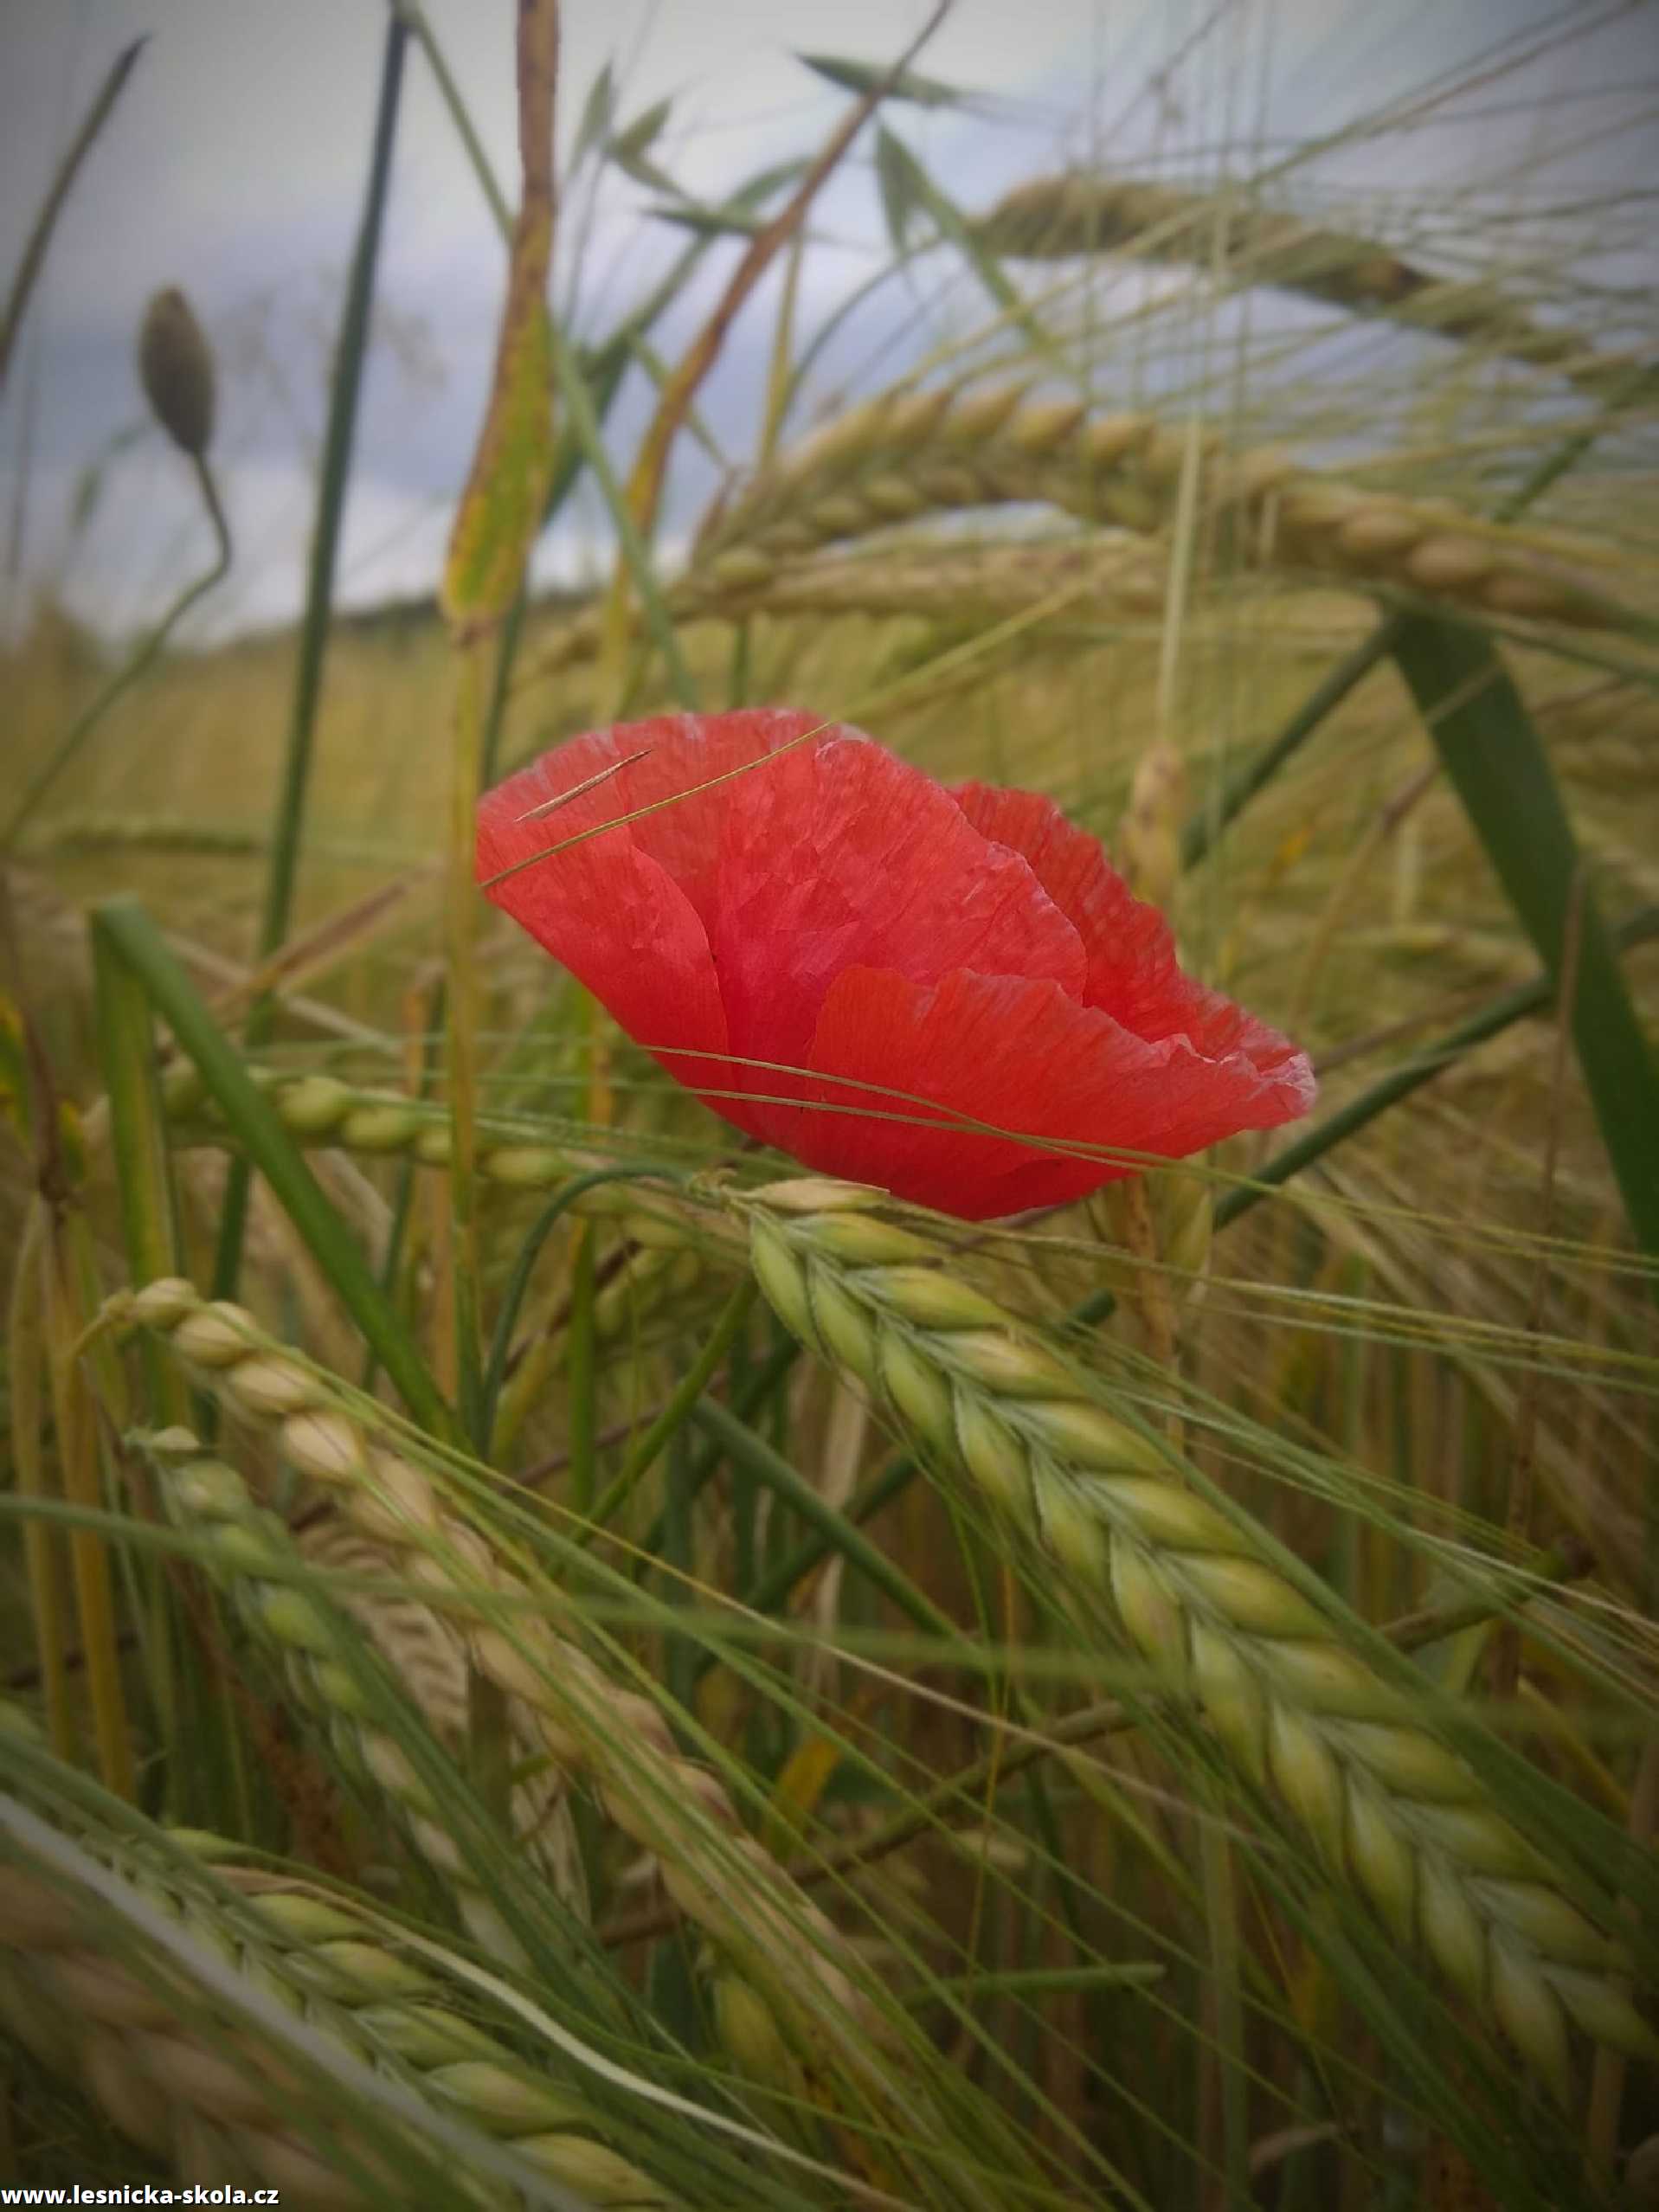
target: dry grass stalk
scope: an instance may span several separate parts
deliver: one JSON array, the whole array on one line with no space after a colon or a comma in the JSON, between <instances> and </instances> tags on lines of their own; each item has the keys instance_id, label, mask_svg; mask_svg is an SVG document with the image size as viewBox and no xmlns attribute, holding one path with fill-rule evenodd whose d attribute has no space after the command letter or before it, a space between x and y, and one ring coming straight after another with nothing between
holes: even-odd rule
<instances>
[{"instance_id":1,"label":"dry grass stalk","mask_svg":"<svg viewBox=\"0 0 1659 2212\"><path fill-rule=\"evenodd\" d=\"M838 1929L745 1829L724 1784L711 1769L681 1754L659 1701L615 1679L547 1617L555 1612L579 1633L576 1611L551 1584L528 1585L453 1508L424 1467L381 1439L373 1405L328 1381L264 1334L246 1310L224 1302L208 1303L190 1283L171 1277L121 1296L111 1311L153 1332L230 1413L265 1432L290 1465L328 1494L344 1519L395 1561L400 1579L430 1587L456 1630L470 1667L536 1721L538 1750L558 1775L588 1781L613 1824L657 1862L666 1893L771 2004L797 2061L839 2112L867 2114L900 2142L926 2140L935 2157L952 2153L952 2138L883 2018L861 1992L858 1958ZM302 1631L299 1616L266 1608L266 1627L280 1638ZM956 2143L960 2202L983 2204Z\"/></svg>"},{"instance_id":2,"label":"dry grass stalk","mask_svg":"<svg viewBox=\"0 0 1659 2212\"><path fill-rule=\"evenodd\" d=\"M1166 426L1151 412L1090 416L1080 401L1028 402L1020 385L962 390L894 391L860 404L745 483L706 518L694 549L693 574L758 579L759 564L942 511L1009 503L1045 502L1089 520L1145 535L1171 524L1191 440L1186 425ZM1470 518L1453 504L1371 491L1302 466L1277 448L1229 452L1217 432L1201 432L1196 491L1204 541L1226 565L1324 576L1359 587L1396 589L1484 614L1615 629L1630 620L1583 570L1585 549Z\"/></svg>"},{"instance_id":3,"label":"dry grass stalk","mask_svg":"<svg viewBox=\"0 0 1659 2212\"><path fill-rule=\"evenodd\" d=\"M934 1466L996 1510L1070 1589L1085 1622L1125 1633L1174 1694L1194 1701L1243 1775L1276 1800L1310 1838L1331 1877L1364 1895L1401 1942L1424 1954L1566 2100L1570 2083L1569 2023L1611 2046L1654 2059L1659 2042L1618 1986L1619 1946L1567 1898L1549 1861L1501 1815L1475 1770L1424 1724L1412 1703L1344 1643L1330 1620L1282 1573L1244 1527L1180 1486L1173 1455L1115 1417L1077 1371L980 1292L941 1270L939 1248L874 1216L875 1193L807 1178L766 1189L748 1203L756 1273L777 1312L809 1347L872 1392Z\"/></svg>"},{"instance_id":4,"label":"dry grass stalk","mask_svg":"<svg viewBox=\"0 0 1659 2212\"><path fill-rule=\"evenodd\" d=\"M1601 396L1628 378L1639 362L1635 355L1599 351L1579 332L1545 326L1490 282L1441 279L1413 265L1376 240L1315 224L1252 202L1244 187L1204 192L1154 183L1073 173L1033 180L1012 190L973 227L979 241L993 252L1019 259L1060 260L1104 254L1220 269L1237 285L1281 286L1357 314L1384 318L1545 371L1556 372L1581 389Z\"/></svg>"},{"instance_id":5,"label":"dry grass stalk","mask_svg":"<svg viewBox=\"0 0 1659 2212\"><path fill-rule=\"evenodd\" d=\"M213 2029L113 1954L107 1917L83 1911L64 1887L14 1864L0 1863L0 2018L42 2063L92 2095L122 2135L167 2162L181 2180L222 2189L228 2176L254 2177L299 2212L343 2212L386 2198L367 2196L318 2155L315 2138L293 2125L293 2080L239 2022ZM599 2137L605 2125L576 2091L543 2080L452 2005L453 1994L438 1977L389 1945L377 1921L263 1872L223 1864L217 1875L241 1893L264 1939L251 1940L247 1917L234 1918L159 1868L133 1863L115 1869L139 1902L164 1914L343 2056L396 2080L443 2114L471 2121L535 2168L597 2206L669 2209L676 2200ZM456 2175L457 2202L504 2203L511 2193ZM338 2134L332 2114L318 2116L325 2136ZM375 2164L369 2148L345 2143L347 2152Z\"/></svg>"}]
</instances>

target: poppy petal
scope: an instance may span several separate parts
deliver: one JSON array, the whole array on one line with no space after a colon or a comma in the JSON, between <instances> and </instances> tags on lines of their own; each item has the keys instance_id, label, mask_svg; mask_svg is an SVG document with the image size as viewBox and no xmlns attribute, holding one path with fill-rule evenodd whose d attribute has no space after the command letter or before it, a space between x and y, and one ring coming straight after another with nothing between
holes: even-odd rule
<instances>
[{"instance_id":1,"label":"poppy petal","mask_svg":"<svg viewBox=\"0 0 1659 2212\"><path fill-rule=\"evenodd\" d=\"M1018 854L987 841L933 780L857 733L838 731L770 763L746 782L741 803L729 807L721 850L717 923L711 934L733 1051L788 1064L804 1064L821 1006L836 977L850 966L886 969L928 983L958 967L1051 981L1074 996L1083 990L1087 968L1081 938Z\"/></svg>"},{"instance_id":2,"label":"poppy petal","mask_svg":"<svg viewBox=\"0 0 1659 2212\"><path fill-rule=\"evenodd\" d=\"M534 857L572 832L572 821L590 794L550 817L526 821L522 815L548 794L545 761L498 787L480 801L478 818L478 869L489 897L593 992L628 1034L653 1052L676 1078L694 1089L728 1083L725 1019L706 931L691 903L658 860L636 848L628 827L608 830L541 860ZM557 756L560 790L595 772L584 757L571 763L563 749ZM528 859L498 883L487 879ZM676 1046L701 1057L676 1058ZM578 770L565 781L568 764Z\"/></svg>"},{"instance_id":3,"label":"poppy petal","mask_svg":"<svg viewBox=\"0 0 1659 2212\"><path fill-rule=\"evenodd\" d=\"M951 788L966 817L985 836L1023 854L1047 894L1077 927L1089 957L1083 1002L1113 1014L1136 1035L1148 1038L1184 1033L1206 1058L1220 1058L1235 1051L1257 1051L1271 1035L1229 1000L1181 972L1172 931L1159 909L1136 898L1109 862L1098 840L1072 825L1050 800L1038 794L969 782Z\"/></svg>"},{"instance_id":4,"label":"poppy petal","mask_svg":"<svg viewBox=\"0 0 1659 2212\"><path fill-rule=\"evenodd\" d=\"M609 823L600 839L613 852L623 839L659 863L682 891L706 927L712 918L722 823L737 795L736 772L822 727L821 719L788 710L756 709L708 717L687 714L658 717L579 736L556 748L492 791L479 807L480 831L513 844L512 858L521 858ZM521 824L517 819L571 791L578 794Z\"/></svg>"},{"instance_id":5,"label":"poppy petal","mask_svg":"<svg viewBox=\"0 0 1659 2212\"><path fill-rule=\"evenodd\" d=\"M1182 1035L1149 1041L1135 1037L1105 1013L1077 1005L1052 982L955 971L933 986L865 968L846 970L829 990L813 1043L810 1063L822 1080L810 1105L774 1110L770 1138L817 1169L881 1185L909 1199L974 1219L1066 1201L1135 1170L1135 1163L1091 1156L1090 1150L1047 1152L974 1129L940 1127L927 1107L875 1093L897 1089L973 1121L1058 1145L1180 1158L1239 1129L1276 1127L1305 1111L1313 1082L1306 1060L1263 1025L1251 1026L1270 1044L1263 1065L1244 1049L1209 1061Z\"/></svg>"}]
</instances>

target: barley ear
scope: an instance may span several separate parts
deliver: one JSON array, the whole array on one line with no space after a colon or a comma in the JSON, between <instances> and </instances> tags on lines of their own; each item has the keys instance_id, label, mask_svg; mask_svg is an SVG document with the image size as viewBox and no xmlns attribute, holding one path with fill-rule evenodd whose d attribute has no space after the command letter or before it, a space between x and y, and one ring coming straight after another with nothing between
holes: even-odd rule
<instances>
[{"instance_id":1,"label":"barley ear","mask_svg":"<svg viewBox=\"0 0 1659 2212\"><path fill-rule=\"evenodd\" d=\"M1114 1411L1108 1395L1024 1325L936 1265L923 1289L916 1237L874 1214L869 1192L815 1184L804 1207L798 1185L731 1201L748 1214L756 1277L781 1318L812 1349L858 1379L941 1479L992 1508L1051 1582L1057 1571L1086 1633L1109 1616L1178 1701L1190 1696L1244 1777L1269 1795L1309 1841L1331 1880L1357 1893L1506 2037L1564 2102L1569 2095L1567 2024L1630 2054L1659 2058L1659 2042L1620 1988L1618 1945L1565 1894L1546 1856L1514 1829L1469 1763L1424 1725L1412 1701L1344 1642L1334 1617L1289 1579L1251 1528L1183 1486L1180 1456Z\"/></svg>"}]
</instances>

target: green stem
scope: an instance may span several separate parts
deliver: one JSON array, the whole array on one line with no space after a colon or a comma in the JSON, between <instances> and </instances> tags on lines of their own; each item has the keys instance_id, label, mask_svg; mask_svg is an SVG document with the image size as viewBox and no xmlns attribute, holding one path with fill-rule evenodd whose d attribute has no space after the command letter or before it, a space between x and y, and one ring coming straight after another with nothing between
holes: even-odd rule
<instances>
[{"instance_id":1,"label":"green stem","mask_svg":"<svg viewBox=\"0 0 1659 2212\"><path fill-rule=\"evenodd\" d=\"M370 314L389 188L408 32L395 10L387 24L369 174L335 356L283 775L276 811L270 869L258 939L258 957L267 959L286 941L291 921L331 613L334 582L369 338ZM215 1296L234 1297L239 1277L249 1191L249 1168L240 1160L232 1162L226 1185L214 1275ZM254 1049L268 1038L274 1018L274 1000L267 995L249 1010L246 1043Z\"/></svg>"},{"instance_id":2,"label":"green stem","mask_svg":"<svg viewBox=\"0 0 1659 2212\"><path fill-rule=\"evenodd\" d=\"M839 1551L912 1622L955 1647L963 1643L962 1632L893 1566L884 1553L862 1537L850 1516L826 1506L815 1489L786 1459L717 1402L705 1399L696 1405L691 1418L705 1434L717 1440L728 1456L746 1465L761 1482L820 1531L823 1551Z\"/></svg>"},{"instance_id":3,"label":"green stem","mask_svg":"<svg viewBox=\"0 0 1659 2212\"><path fill-rule=\"evenodd\" d=\"M752 1275L745 1274L729 1297L701 1354L675 1388L659 1417L633 1446L621 1469L592 1508L588 1518L595 1532L608 1524L655 1462L672 1437L681 1430L747 1320L756 1290ZM688 1466L683 1478L682 1501L688 1511L698 1483L697 1473Z\"/></svg>"}]
</instances>

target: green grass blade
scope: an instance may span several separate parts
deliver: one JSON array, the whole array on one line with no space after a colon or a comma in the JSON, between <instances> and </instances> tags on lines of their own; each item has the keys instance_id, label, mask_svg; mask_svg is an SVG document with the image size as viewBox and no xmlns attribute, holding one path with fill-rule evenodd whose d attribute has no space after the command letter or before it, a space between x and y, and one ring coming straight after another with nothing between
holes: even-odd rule
<instances>
[{"instance_id":1,"label":"green grass blade","mask_svg":"<svg viewBox=\"0 0 1659 2212\"><path fill-rule=\"evenodd\" d=\"M692 1418L706 1435L717 1441L730 1459L748 1468L758 1481L817 1529L829 1550L839 1552L909 1618L927 1632L955 1644L962 1641L961 1632L880 1550L866 1540L847 1515L826 1505L815 1489L782 1456L718 1403L704 1399L694 1409Z\"/></svg>"},{"instance_id":2,"label":"green grass blade","mask_svg":"<svg viewBox=\"0 0 1659 2212\"><path fill-rule=\"evenodd\" d=\"M1659 1258L1659 1077L1592 891L1579 880L1584 861L1540 736L1514 684L1487 636L1470 627L1424 614L1410 614L1398 621L1393 647L1397 661L1501 886L1560 993L1564 951L1575 898L1580 900L1576 968L1571 988L1572 1034L1591 1100L1634 1233L1645 1253Z\"/></svg>"},{"instance_id":3,"label":"green grass blade","mask_svg":"<svg viewBox=\"0 0 1659 2212\"><path fill-rule=\"evenodd\" d=\"M170 1156L157 1082L151 1000L141 980L112 940L104 917L95 916L91 930L100 1042L111 1122L112 1150L129 1274L138 1283L181 1270L181 1247ZM184 1419L188 1403L177 1371L146 1344L143 1356L155 1418L164 1422Z\"/></svg>"},{"instance_id":4,"label":"green grass blade","mask_svg":"<svg viewBox=\"0 0 1659 2212\"><path fill-rule=\"evenodd\" d=\"M148 39L147 33L129 43L119 55L89 108L78 133L67 150L37 214L0 317L0 389L3 389L10 357L30 299L42 267L54 229L80 169L118 101L131 72Z\"/></svg>"},{"instance_id":5,"label":"green grass blade","mask_svg":"<svg viewBox=\"0 0 1659 2212\"><path fill-rule=\"evenodd\" d=\"M371 1270L362 1250L315 1180L270 1103L253 1083L241 1058L214 1019L148 915L134 900L120 899L100 905L95 915L105 941L133 971L197 1070L248 1161L265 1179L418 1422L436 1436L453 1437L453 1421L411 1336L402 1327Z\"/></svg>"}]
</instances>

